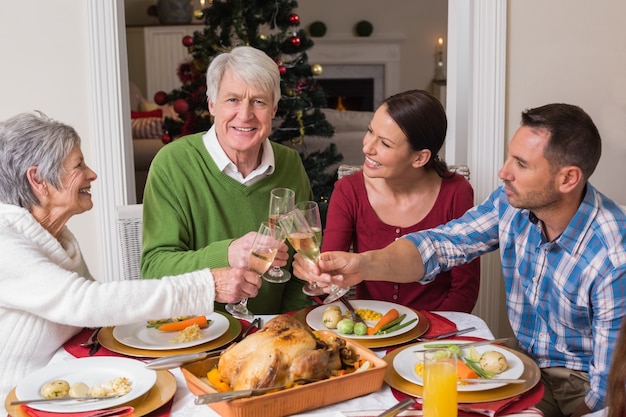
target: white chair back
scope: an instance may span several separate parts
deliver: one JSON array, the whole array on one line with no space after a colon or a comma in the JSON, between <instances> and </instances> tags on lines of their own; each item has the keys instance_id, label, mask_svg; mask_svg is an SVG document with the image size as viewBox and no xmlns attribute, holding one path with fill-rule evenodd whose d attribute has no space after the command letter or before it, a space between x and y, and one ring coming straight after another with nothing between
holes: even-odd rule
<instances>
[{"instance_id":1,"label":"white chair back","mask_svg":"<svg viewBox=\"0 0 626 417\"><path fill-rule=\"evenodd\" d=\"M117 230L120 247L121 261L121 279L128 280L141 278L141 274L140 263L142 247L142 216L143 204L133 204L135 205L117 206Z\"/></svg>"},{"instance_id":2,"label":"white chair back","mask_svg":"<svg viewBox=\"0 0 626 417\"><path fill-rule=\"evenodd\" d=\"M349 175L355 172L362 170L362 165L351 165L341 164L338 169L338 179L340 179L344 176ZM448 169L452 172L456 173L465 177L469 182L470 178L470 168L466 165L448 165Z\"/></svg>"}]
</instances>

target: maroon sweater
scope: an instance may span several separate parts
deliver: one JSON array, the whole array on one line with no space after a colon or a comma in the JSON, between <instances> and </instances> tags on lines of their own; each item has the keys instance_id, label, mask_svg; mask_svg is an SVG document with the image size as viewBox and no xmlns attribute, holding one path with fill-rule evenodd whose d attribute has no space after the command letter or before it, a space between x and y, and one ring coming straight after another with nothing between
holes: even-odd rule
<instances>
[{"instance_id":1,"label":"maroon sweater","mask_svg":"<svg viewBox=\"0 0 626 417\"><path fill-rule=\"evenodd\" d=\"M452 177L443 179L440 191L434 206L424 219L410 227L403 228L381 222L369 203L362 171L342 178L337 182L331 196L322 243L322 251L342 250L347 251L352 246L354 252L362 252L385 247L396 239L408 233L435 227L452 219L459 217L473 206L473 189L465 178L456 174ZM412 283L397 283L386 281L364 281L357 286L357 299L372 299L397 303L418 310L461 311L470 313L476 302L479 290L479 259L470 263L439 274L434 281L425 285L418 282Z\"/></svg>"}]
</instances>

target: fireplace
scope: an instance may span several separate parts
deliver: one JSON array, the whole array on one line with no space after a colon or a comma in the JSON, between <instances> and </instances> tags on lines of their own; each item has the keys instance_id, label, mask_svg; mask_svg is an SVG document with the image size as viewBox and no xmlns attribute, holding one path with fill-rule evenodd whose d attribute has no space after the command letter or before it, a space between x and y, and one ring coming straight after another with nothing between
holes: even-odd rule
<instances>
[{"instance_id":1,"label":"fireplace","mask_svg":"<svg viewBox=\"0 0 626 417\"><path fill-rule=\"evenodd\" d=\"M328 107L337 109L339 102L347 110L374 111L386 96L399 92L400 68L400 45L404 38L398 35L374 37L326 37L314 39L315 44L308 53L309 63L322 65L323 73L315 78L321 86L325 89L328 97Z\"/></svg>"},{"instance_id":2,"label":"fireplace","mask_svg":"<svg viewBox=\"0 0 626 417\"><path fill-rule=\"evenodd\" d=\"M354 79L328 79L318 80L318 84L325 90L327 97L327 107L329 108L341 110L374 111L374 80L370 78L356 78Z\"/></svg>"},{"instance_id":3,"label":"fireplace","mask_svg":"<svg viewBox=\"0 0 626 417\"><path fill-rule=\"evenodd\" d=\"M362 111L374 111L384 98L384 67L381 65L325 65L323 73L317 80L327 93L329 108Z\"/></svg>"}]
</instances>

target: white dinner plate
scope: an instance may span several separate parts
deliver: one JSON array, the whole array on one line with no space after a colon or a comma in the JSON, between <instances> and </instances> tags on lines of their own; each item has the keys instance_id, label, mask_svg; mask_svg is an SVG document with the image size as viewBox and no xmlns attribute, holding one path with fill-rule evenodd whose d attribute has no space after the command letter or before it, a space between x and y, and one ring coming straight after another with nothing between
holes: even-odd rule
<instances>
[{"instance_id":1,"label":"white dinner plate","mask_svg":"<svg viewBox=\"0 0 626 417\"><path fill-rule=\"evenodd\" d=\"M177 332L168 332L160 331L154 328L148 328L145 322L136 323L114 327L112 333L113 337L122 344L138 349L159 350L166 350L186 348L206 343L222 336L229 329L229 320L223 315L218 313L214 313L206 317L210 322L207 328L201 329L202 338L186 342L170 342L177 336Z\"/></svg>"},{"instance_id":2,"label":"white dinner plate","mask_svg":"<svg viewBox=\"0 0 626 417\"><path fill-rule=\"evenodd\" d=\"M116 378L124 377L129 379L132 384L132 391L121 397L107 400L87 401L73 401L54 403L29 403L29 407L43 411L62 413L70 413L99 410L120 405L131 401L147 393L156 382L157 374L154 370L147 369L143 362L134 359L117 357L86 357L52 364L36 371L21 380L17 385L15 391L16 397L20 400L43 398L40 393L41 386L55 380L66 380L70 386L81 381L91 387L104 384Z\"/></svg>"},{"instance_id":3,"label":"white dinner plate","mask_svg":"<svg viewBox=\"0 0 626 417\"><path fill-rule=\"evenodd\" d=\"M345 335L340 333L335 329L329 329L322 323L322 316L325 309L330 306L335 305L340 307L345 316L347 313L347 308L340 302L336 302L325 305L321 305L313 309L307 314L306 319L307 324L315 330L327 330L335 332L343 337L347 337L351 339L379 339L397 336L407 332L417 326L419 319L416 313L411 309L404 306L389 302L373 300L349 300L355 309L367 309L379 312L383 315L393 308L397 309L400 315L406 314L406 318L403 321L403 323L416 319L413 323L401 329L391 333L382 335L369 335L359 336L352 334ZM369 327L376 325L375 321L366 322Z\"/></svg>"},{"instance_id":4,"label":"white dinner plate","mask_svg":"<svg viewBox=\"0 0 626 417\"><path fill-rule=\"evenodd\" d=\"M408 381L418 385L423 386L423 379L415 371L415 367L418 362L423 362L423 355L414 353L425 350L423 344L461 344L470 343L469 341L457 340L443 340L441 341L433 341L407 347L402 351L396 355L393 361L393 367L398 374L403 378ZM520 358L510 351L493 345L485 345L475 347L476 351L482 354L487 351L496 351L502 353L507 360L509 367L507 370L493 377L494 383L489 383L467 384L458 386L458 391L480 391L494 389L506 385L506 383L497 383L498 378L509 379L517 379L524 373L524 365ZM461 352L465 354L466 350Z\"/></svg>"}]
</instances>

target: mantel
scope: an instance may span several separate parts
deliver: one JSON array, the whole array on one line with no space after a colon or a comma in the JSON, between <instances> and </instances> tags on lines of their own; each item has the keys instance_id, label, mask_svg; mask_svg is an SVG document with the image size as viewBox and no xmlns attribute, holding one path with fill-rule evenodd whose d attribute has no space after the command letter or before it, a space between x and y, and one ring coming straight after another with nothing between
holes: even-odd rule
<instances>
[{"instance_id":1,"label":"mantel","mask_svg":"<svg viewBox=\"0 0 626 417\"><path fill-rule=\"evenodd\" d=\"M347 67L352 66L379 66L384 68L383 75L383 90L380 99L399 92L400 86L400 57L401 45L406 38L401 35L363 37L337 36L331 37L313 38L314 46L307 53L310 63L325 66ZM324 78L323 74L320 78Z\"/></svg>"}]
</instances>

